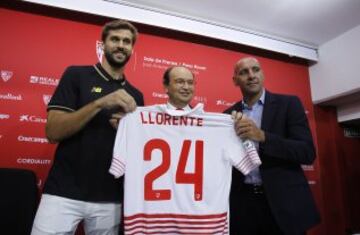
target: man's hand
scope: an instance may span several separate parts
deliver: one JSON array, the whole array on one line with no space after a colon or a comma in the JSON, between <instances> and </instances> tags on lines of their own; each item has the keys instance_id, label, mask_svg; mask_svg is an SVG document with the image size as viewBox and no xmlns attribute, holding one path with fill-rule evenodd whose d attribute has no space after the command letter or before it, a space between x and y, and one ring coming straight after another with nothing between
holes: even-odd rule
<instances>
[{"instance_id":1,"label":"man's hand","mask_svg":"<svg viewBox=\"0 0 360 235\"><path fill-rule=\"evenodd\" d=\"M117 129L120 121L123 116L124 118L125 113L119 112L117 113L112 114L112 115L109 121L111 125L114 129Z\"/></svg>"},{"instance_id":2,"label":"man's hand","mask_svg":"<svg viewBox=\"0 0 360 235\"><path fill-rule=\"evenodd\" d=\"M265 140L265 133L261 129L256 126L255 122L242 113L240 112L233 111L231 115L234 120L235 124L235 128L236 134L242 138L243 139L248 139L259 142L264 142Z\"/></svg>"},{"instance_id":3,"label":"man's hand","mask_svg":"<svg viewBox=\"0 0 360 235\"><path fill-rule=\"evenodd\" d=\"M133 97L127 93L124 89L120 89L118 90L113 92L95 101L100 108L103 109L110 109L116 107L120 107L126 112L131 112L135 110L136 108L136 103Z\"/></svg>"}]
</instances>

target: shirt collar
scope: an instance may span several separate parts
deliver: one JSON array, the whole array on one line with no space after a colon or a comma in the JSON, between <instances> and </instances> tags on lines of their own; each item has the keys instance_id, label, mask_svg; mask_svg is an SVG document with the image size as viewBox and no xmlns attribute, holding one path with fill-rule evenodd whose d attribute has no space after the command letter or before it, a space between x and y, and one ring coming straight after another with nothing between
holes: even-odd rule
<instances>
[{"instance_id":1,"label":"shirt collar","mask_svg":"<svg viewBox=\"0 0 360 235\"><path fill-rule=\"evenodd\" d=\"M114 81L120 83L123 87L126 83L126 78L124 73L123 76L121 79L117 80L115 79L111 76L106 71L102 66L100 63L96 63L98 64L94 65L95 70L96 70L101 77L107 81Z\"/></svg>"},{"instance_id":2,"label":"shirt collar","mask_svg":"<svg viewBox=\"0 0 360 235\"><path fill-rule=\"evenodd\" d=\"M266 92L264 88L261 96L257 102L255 103L262 105L264 105L265 101L265 92ZM242 100L242 106L245 108L249 108L249 106L244 102L246 101Z\"/></svg>"},{"instance_id":3,"label":"shirt collar","mask_svg":"<svg viewBox=\"0 0 360 235\"><path fill-rule=\"evenodd\" d=\"M174 106L168 102L167 103L167 108L173 110L180 110L178 109ZM193 108L190 107L190 105L188 105L182 108L184 111L189 111Z\"/></svg>"}]
</instances>

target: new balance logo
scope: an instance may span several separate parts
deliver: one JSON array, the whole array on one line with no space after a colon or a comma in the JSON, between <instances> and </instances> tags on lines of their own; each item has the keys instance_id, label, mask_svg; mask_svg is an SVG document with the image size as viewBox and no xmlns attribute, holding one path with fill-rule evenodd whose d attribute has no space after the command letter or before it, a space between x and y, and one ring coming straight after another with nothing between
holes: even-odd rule
<instances>
[{"instance_id":1,"label":"new balance logo","mask_svg":"<svg viewBox=\"0 0 360 235\"><path fill-rule=\"evenodd\" d=\"M102 88L100 87L94 87L91 89L91 93L101 93L102 92Z\"/></svg>"}]
</instances>

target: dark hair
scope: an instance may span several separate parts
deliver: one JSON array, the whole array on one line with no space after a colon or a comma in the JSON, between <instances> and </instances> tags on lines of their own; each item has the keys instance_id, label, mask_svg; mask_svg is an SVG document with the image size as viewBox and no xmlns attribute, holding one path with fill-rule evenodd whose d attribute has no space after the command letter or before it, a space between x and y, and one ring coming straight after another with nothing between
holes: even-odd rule
<instances>
[{"instance_id":1,"label":"dark hair","mask_svg":"<svg viewBox=\"0 0 360 235\"><path fill-rule=\"evenodd\" d=\"M195 79L194 73L190 70L187 68L183 66L177 65L173 65L175 66L171 66L166 69L163 76L163 84L164 86L168 86L170 83L170 75L171 71L175 68L184 68L188 70L189 70L192 75L193 79Z\"/></svg>"},{"instance_id":2,"label":"dark hair","mask_svg":"<svg viewBox=\"0 0 360 235\"><path fill-rule=\"evenodd\" d=\"M103 26L102 33L102 40L104 43L106 39L109 34L109 31L114 30L125 29L130 30L133 36L133 40L132 43L134 44L136 41L138 33L136 27L129 22L125 20L120 19L118 20L110 21Z\"/></svg>"},{"instance_id":3,"label":"dark hair","mask_svg":"<svg viewBox=\"0 0 360 235\"><path fill-rule=\"evenodd\" d=\"M172 67L168 67L165 71L164 75L163 76L163 85L168 86L170 82L170 72L171 72L173 68L178 67L176 66L170 66Z\"/></svg>"}]
</instances>

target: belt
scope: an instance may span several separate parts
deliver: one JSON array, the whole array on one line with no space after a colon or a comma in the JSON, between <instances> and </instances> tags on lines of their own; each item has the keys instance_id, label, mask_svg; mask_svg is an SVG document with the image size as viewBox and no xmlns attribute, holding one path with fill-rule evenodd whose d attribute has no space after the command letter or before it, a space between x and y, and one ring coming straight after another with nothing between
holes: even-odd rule
<instances>
[{"instance_id":1,"label":"belt","mask_svg":"<svg viewBox=\"0 0 360 235\"><path fill-rule=\"evenodd\" d=\"M244 183L242 186L242 190L255 194L264 194L264 189L262 185L248 184Z\"/></svg>"}]
</instances>

